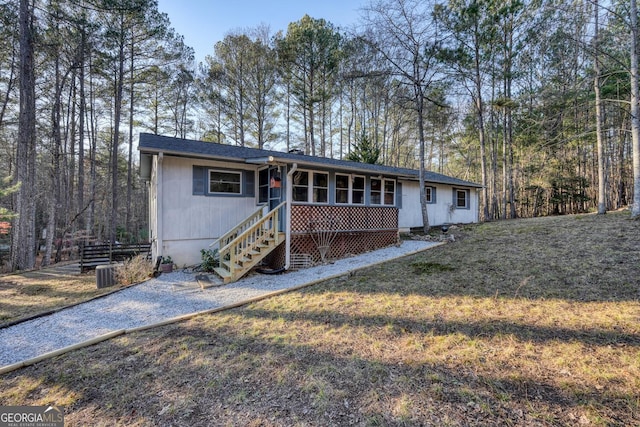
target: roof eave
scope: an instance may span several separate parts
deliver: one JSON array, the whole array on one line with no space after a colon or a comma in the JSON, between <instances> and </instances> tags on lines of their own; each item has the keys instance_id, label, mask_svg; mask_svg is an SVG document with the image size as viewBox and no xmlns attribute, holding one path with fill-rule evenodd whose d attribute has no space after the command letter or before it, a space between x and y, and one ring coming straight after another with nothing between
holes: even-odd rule
<instances>
[{"instance_id":1,"label":"roof eave","mask_svg":"<svg viewBox=\"0 0 640 427\"><path fill-rule=\"evenodd\" d=\"M348 171L355 173L363 173L373 175L392 176L403 179L415 181L419 179L417 175L413 174L388 172L346 165L337 166L306 160L302 154L299 158L272 156L268 156L257 158L250 158L244 159L236 157L231 157L201 153L197 153L143 146L138 148L141 153L148 153L157 154L161 153L178 157L198 158L208 160L221 161L250 164L291 164L295 163L303 167L315 167L322 166L333 169ZM455 183L444 180L431 180L427 179L425 182L431 183L465 187L481 188L483 187L473 183Z\"/></svg>"}]
</instances>

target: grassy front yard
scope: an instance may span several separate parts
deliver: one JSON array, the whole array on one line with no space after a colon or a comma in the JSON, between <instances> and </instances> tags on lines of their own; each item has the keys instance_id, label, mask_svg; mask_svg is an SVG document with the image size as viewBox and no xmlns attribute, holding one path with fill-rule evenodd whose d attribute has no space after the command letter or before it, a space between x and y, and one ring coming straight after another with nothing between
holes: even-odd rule
<instances>
[{"instance_id":1,"label":"grassy front yard","mask_svg":"<svg viewBox=\"0 0 640 427\"><path fill-rule=\"evenodd\" d=\"M229 311L114 339L0 377L0 405L59 405L65 407L67 425L180 425L325 426L329 425L538 426L640 426L640 222L628 220L628 214L616 213L603 216L587 215L498 222L455 229L456 242L336 280Z\"/></svg>"},{"instance_id":2,"label":"grassy front yard","mask_svg":"<svg viewBox=\"0 0 640 427\"><path fill-rule=\"evenodd\" d=\"M83 274L69 274L66 269L54 268L41 269L20 274L10 274L0 275L0 326L16 321L20 319L81 302L94 297L108 293L113 292L114 288L97 289L95 276L94 272Z\"/></svg>"}]
</instances>

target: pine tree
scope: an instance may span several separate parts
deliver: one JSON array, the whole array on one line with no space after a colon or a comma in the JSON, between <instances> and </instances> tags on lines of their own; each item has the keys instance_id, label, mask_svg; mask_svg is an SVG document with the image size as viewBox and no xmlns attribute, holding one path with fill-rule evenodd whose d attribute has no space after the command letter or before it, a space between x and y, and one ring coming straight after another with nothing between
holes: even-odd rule
<instances>
[{"instance_id":1,"label":"pine tree","mask_svg":"<svg viewBox=\"0 0 640 427\"><path fill-rule=\"evenodd\" d=\"M358 139L352 146L352 150L346 158L347 160L371 164L378 164L381 151L379 147L376 147L363 131Z\"/></svg>"}]
</instances>

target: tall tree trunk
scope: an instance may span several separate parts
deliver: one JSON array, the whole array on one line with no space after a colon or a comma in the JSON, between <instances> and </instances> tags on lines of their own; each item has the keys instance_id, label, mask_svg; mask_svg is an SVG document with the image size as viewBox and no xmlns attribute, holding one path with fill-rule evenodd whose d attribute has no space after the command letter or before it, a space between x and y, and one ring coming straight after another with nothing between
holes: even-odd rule
<instances>
[{"instance_id":1,"label":"tall tree trunk","mask_svg":"<svg viewBox=\"0 0 640 427\"><path fill-rule=\"evenodd\" d=\"M633 151L633 180L634 184L633 201L631 212L632 218L640 218L640 121L638 69L638 38L637 5L636 0L630 0L631 2L631 63L630 73L631 81L631 124Z\"/></svg>"},{"instance_id":2,"label":"tall tree trunk","mask_svg":"<svg viewBox=\"0 0 640 427\"><path fill-rule=\"evenodd\" d=\"M92 197L90 204L89 216L86 228L90 235L95 232L95 217L96 213L95 198L97 183L96 156L97 152L97 130L96 117L95 113L96 109L95 102L95 88L93 82L93 72L92 74L93 63L91 55L89 55L89 106L89 122L90 158L90 193Z\"/></svg>"},{"instance_id":3,"label":"tall tree trunk","mask_svg":"<svg viewBox=\"0 0 640 427\"><path fill-rule=\"evenodd\" d=\"M125 228L128 232L132 232L131 225L131 208L132 186L133 145L134 110L134 40L133 33L130 48L130 81L129 86L130 96L129 127L128 150L127 173L126 205L126 211Z\"/></svg>"},{"instance_id":4,"label":"tall tree trunk","mask_svg":"<svg viewBox=\"0 0 640 427\"><path fill-rule=\"evenodd\" d=\"M286 137L285 136L286 142L286 152L289 152L291 149L291 84L289 79L287 79L286 84L286 102L285 115L286 129L285 133Z\"/></svg>"},{"instance_id":5,"label":"tall tree trunk","mask_svg":"<svg viewBox=\"0 0 640 427\"><path fill-rule=\"evenodd\" d=\"M9 75L6 82L6 89L4 93L3 102L0 108L0 128L2 128L5 114L7 110L8 105L11 98L11 93L13 89L13 85L15 82L16 78L14 74L15 73L15 69L16 55L11 55L11 63L8 68L9 68Z\"/></svg>"},{"instance_id":6,"label":"tall tree trunk","mask_svg":"<svg viewBox=\"0 0 640 427\"><path fill-rule=\"evenodd\" d=\"M480 140L480 166L482 173L482 212L483 220L487 221L492 219L489 213L489 190L487 168L487 145L485 135L486 135L484 121L484 106L482 100L482 92L480 70L479 48L476 46L475 82L476 97L475 95L476 113L478 116L478 136Z\"/></svg>"},{"instance_id":7,"label":"tall tree trunk","mask_svg":"<svg viewBox=\"0 0 640 427\"><path fill-rule=\"evenodd\" d=\"M120 21L121 28L120 39L118 48L117 69L114 81L115 86L114 101L114 125L111 156L111 180L112 190L109 238L113 245L116 240L118 215L118 159L120 139L120 124L122 112L123 89L124 83L125 42L124 25L124 14L122 14Z\"/></svg>"},{"instance_id":8,"label":"tall tree trunk","mask_svg":"<svg viewBox=\"0 0 640 427\"><path fill-rule=\"evenodd\" d=\"M53 163L50 175L52 187L48 199L49 207L48 211L47 234L44 254L41 265L46 266L50 264L52 253L53 240L56 234L56 226L58 219L58 207L61 203L61 178L60 163L62 139L60 126L61 112L62 80L61 82L58 51L56 52L55 59L55 83L54 100L51 113L51 138L53 145L52 159ZM64 234L59 238L64 241Z\"/></svg>"},{"instance_id":9,"label":"tall tree trunk","mask_svg":"<svg viewBox=\"0 0 640 427\"><path fill-rule=\"evenodd\" d=\"M487 163L486 144L486 136L484 116L484 109L482 93L482 86L480 57L479 34L478 22L475 20L474 35L474 57L475 103L478 122L478 129L480 148L482 189L483 221L491 220L489 208Z\"/></svg>"},{"instance_id":10,"label":"tall tree trunk","mask_svg":"<svg viewBox=\"0 0 640 427\"><path fill-rule=\"evenodd\" d=\"M85 95L85 71L86 35L83 27L81 30L81 40L79 52L79 104L79 110L78 114L79 118L78 129L78 173L77 196L77 206L79 211L84 208L84 173L85 175L84 164L85 156L84 149L85 115L86 100ZM78 230L84 230L85 226L84 215L81 215L78 219Z\"/></svg>"},{"instance_id":11,"label":"tall tree trunk","mask_svg":"<svg viewBox=\"0 0 640 427\"><path fill-rule=\"evenodd\" d=\"M513 62L513 44L514 28L513 16L509 14L505 16L503 47L503 98L504 96L503 114L503 210L502 214L503 218L516 218L516 213L513 173L513 139L512 118L513 100L512 102Z\"/></svg>"},{"instance_id":12,"label":"tall tree trunk","mask_svg":"<svg viewBox=\"0 0 640 427\"><path fill-rule=\"evenodd\" d=\"M600 64L599 41L599 5L598 0L594 0L594 10L595 18L593 47L594 53L594 83L595 101L596 123L597 157L598 155L598 201L597 214L605 214L607 210L605 179L605 169L604 146L602 138L602 126L603 120L600 89Z\"/></svg>"},{"instance_id":13,"label":"tall tree trunk","mask_svg":"<svg viewBox=\"0 0 640 427\"><path fill-rule=\"evenodd\" d=\"M36 213L35 186L36 128L35 90L34 50L33 27L34 23L33 6L29 0L20 0L20 66L19 70L20 92L20 103L18 137L16 160L16 175L15 180L20 183L16 199L17 224L13 228L11 251L11 270L31 269L35 267L36 235L35 219Z\"/></svg>"},{"instance_id":14,"label":"tall tree trunk","mask_svg":"<svg viewBox=\"0 0 640 427\"><path fill-rule=\"evenodd\" d=\"M309 101L308 103L309 113L308 117L309 121L309 143L311 151L311 155L314 156L316 155L315 137L315 128L314 105L314 99L315 95L314 90L314 77L312 73L309 78L309 92L308 97Z\"/></svg>"},{"instance_id":15,"label":"tall tree trunk","mask_svg":"<svg viewBox=\"0 0 640 427\"><path fill-rule=\"evenodd\" d=\"M420 160L419 171L420 201L423 224L423 229L424 233L428 233L430 229L429 219L427 206L425 182L425 152L424 117L424 98L421 86L414 86L417 117L417 121L419 141L419 156ZM415 76L419 76L419 72L416 72Z\"/></svg>"}]
</instances>

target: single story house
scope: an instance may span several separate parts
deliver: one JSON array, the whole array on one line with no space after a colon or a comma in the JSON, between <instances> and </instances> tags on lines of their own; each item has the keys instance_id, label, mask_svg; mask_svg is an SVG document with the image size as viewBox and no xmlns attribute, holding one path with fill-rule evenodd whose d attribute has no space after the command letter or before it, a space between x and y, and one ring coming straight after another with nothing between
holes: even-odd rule
<instances>
[{"instance_id":1,"label":"single story house","mask_svg":"<svg viewBox=\"0 0 640 427\"><path fill-rule=\"evenodd\" d=\"M139 139L141 177L149 183L149 228L153 256L170 256L178 266L201 263L201 250L213 247L220 250L221 269L217 272L228 281L236 280L259 262L267 260L272 269L302 268L325 258L338 258L396 244L400 233L422 225L418 171L409 169L317 157L291 152L280 152L169 137L142 133ZM478 184L432 172L426 172L425 181L430 225L478 222Z\"/></svg>"}]
</instances>

